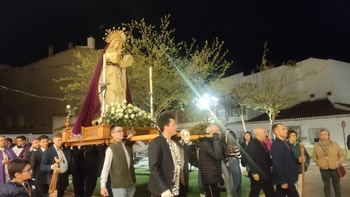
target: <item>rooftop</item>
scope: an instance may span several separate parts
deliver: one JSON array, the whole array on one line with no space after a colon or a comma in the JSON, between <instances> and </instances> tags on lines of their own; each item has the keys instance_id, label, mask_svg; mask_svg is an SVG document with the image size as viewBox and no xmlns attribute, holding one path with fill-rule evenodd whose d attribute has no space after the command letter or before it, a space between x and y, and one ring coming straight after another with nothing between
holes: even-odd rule
<instances>
[{"instance_id":1,"label":"rooftop","mask_svg":"<svg viewBox=\"0 0 350 197\"><path fill-rule=\"evenodd\" d=\"M337 108L327 99L323 99L319 100L302 102L288 109L282 110L280 112L276 118L276 120L305 119L312 119L330 117L335 117L346 116L350 115L350 110L341 109ZM248 121L250 122L261 121L268 121L269 119L266 113L256 117L250 120ZM350 106L350 105L346 105L337 103L339 104L337 105L341 105L346 108Z\"/></svg>"}]
</instances>

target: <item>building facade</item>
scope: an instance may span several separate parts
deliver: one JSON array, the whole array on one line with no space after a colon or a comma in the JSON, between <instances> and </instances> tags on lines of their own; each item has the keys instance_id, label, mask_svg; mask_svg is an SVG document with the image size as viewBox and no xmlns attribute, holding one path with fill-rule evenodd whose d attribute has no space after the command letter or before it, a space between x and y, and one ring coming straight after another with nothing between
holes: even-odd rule
<instances>
[{"instance_id":1,"label":"building facade","mask_svg":"<svg viewBox=\"0 0 350 197\"><path fill-rule=\"evenodd\" d=\"M59 87L67 84L54 82L54 79L58 79L62 77L72 77L72 72L65 67L78 62L74 54L79 52L83 55L94 50L94 45L90 43L88 46L77 46L73 47L72 43L69 43L69 49L62 52L54 54L51 46L49 46L49 56L32 63L24 67L14 68L6 67L0 70L0 83L2 87L0 93L0 133L9 134L17 133L18 134L29 134L52 133L58 125L54 126L53 119L58 119L57 116L65 116L66 105L70 105L74 106L77 102L69 101L61 101L64 95ZM92 42L94 38L88 38L88 41ZM61 127L65 123L63 120Z\"/></svg>"}]
</instances>

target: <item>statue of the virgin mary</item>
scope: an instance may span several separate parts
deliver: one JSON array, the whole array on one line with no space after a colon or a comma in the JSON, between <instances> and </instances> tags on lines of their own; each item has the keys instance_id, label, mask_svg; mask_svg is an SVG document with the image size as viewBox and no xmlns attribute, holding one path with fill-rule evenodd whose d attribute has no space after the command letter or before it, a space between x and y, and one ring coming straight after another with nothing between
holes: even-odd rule
<instances>
[{"instance_id":1,"label":"statue of the virgin mary","mask_svg":"<svg viewBox=\"0 0 350 197\"><path fill-rule=\"evenodd\" d=\"M101 90L99 83L105 78L107 85L106 99L104 103L108 104L112 102L121 102L126 99L128 103L131 103L131 96L126 73L126 69L132 65L133 59L131 55L124 55L123 48L127 38L124 30L116 29L112 29L106 30L106 35L105 40L108 44L103 50L98 62L92 79L83 104L78 116L77 120L73 128L73 134L79 134L80 132L81 126L91 126L94 119L100 115L101 103L99 94ZM106 63L105 70L103 73L103 68L104 56ZM102 76L104 72L106 76Z\"/></svg>"},{"instance_id":2,"label":"statue of the virgin mary","mask_svg":"<svg viewBox=\"0 0 350 197\"><path fill-rule=\"evenodd\" d=\"M107 37L106 35L105 41L110 44L105 51L106 65L105 71L106 75L105 77L107 84L106 101L105 99L106 104L111 104L109 103L116 102L120 103L124 100L126 100L126 94L127 84L126 69L132 65L133 59L131 55L124 55L123 48L126 41L126 36L123 30L111 30L106 31ZM103 77L101 73L100 78L101 82Z\"/></svg>"}]
</instances>

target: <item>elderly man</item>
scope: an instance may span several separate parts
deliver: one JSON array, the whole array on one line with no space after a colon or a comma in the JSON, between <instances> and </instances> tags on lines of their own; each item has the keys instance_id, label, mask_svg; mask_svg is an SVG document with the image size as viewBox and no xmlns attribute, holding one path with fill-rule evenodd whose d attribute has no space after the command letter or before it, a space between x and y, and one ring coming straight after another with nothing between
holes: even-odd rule
<instances>
[{"instance_id":1,"label":"elderly man","mask_svg":"<svg viewBox=\"0 0 350 197\"><path fill-rule=\"evenodd\" d=\"M218 186L219 182L223 182L221 174L222 170L221 165L221 160L222 150L219 142L219 138L221 131L218 125L214 123L208 126L206 130L207 134L213 135L213 138L205 138L200 141L199 158L199 163L202 182L204 186L205 193L207 197L220 197L220 190Z\"/></svg>"},{"instance_id":2,"label":"elderly man","mask_svg":"<svg viewBox=\"0 0 350 197\"><path fill-rule=\"evenodd\" d=\"M271 147L271 152L273 167L273 175L275 183L277 184L275 194L276 197L284 196L293 197L300 197L296 189L295 184L298 179L298 164L305 160L305 156L302 156L297 159L294 155L286 139L288 131L284 125L280 123L278 123L272 126L272 130L275 134L276 138Z\"/></svg>"},{"instance_id":3,"label":"elderly man","mask_svg":"<svg viewBox=\"0 0 350 197\"><path fill-rule=\"evenodd\" d=\"M261 189L264 191L266 197L274 197L274 192L272 180L272 174L271 169L272 165L272 161L270 157L270 154L265 143L266 135L266 130L263 128L255 128L253 132L255 137L255 138L250 141L247 148L247 152L250 158L248 161L250 182L251 182L249 197L258 197Z\"/></svg>"}]
</instances>

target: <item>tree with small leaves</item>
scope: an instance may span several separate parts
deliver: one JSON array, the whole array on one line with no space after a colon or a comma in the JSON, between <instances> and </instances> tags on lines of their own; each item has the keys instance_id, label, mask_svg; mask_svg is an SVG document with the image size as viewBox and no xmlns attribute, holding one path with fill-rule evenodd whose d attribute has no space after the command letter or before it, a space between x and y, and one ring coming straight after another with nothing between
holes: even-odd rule
<instances>
[{"instance_id":1,"label":"tree with small leaves","mask_svg":"<svg viewBox=\"0 0 350 197\"><path fill-rule=\"evenodd\" d=\"M150 109L149 82L149 67L152 67L153 73L153 91L154 111L156 116L165 111L174 108L181 108L189 105L192 101L203 88L210 85L213 81L224 76L225 72L231 65L232 61L226 60L227 51L222 50L224 42L216 38L211 42L207 41L201 46L196 43L195 39L189 44L182 41L176 41L173 34L175 30L170 28L170 15L167 15L161 19L160 27L157 27L146 23L143 18L139 21L133 20L131 22L122 24L121 28L125 28L128 34L128 40L125 45L125 52L132 55L134 60L133 66L128 69L128 78L132 95L133 103L141 108L146 109ZM82 65L74 65L66 68L76 74L76 77L62 78L55 81L60 82L71 82L66 86L60 86L61 90L66 94L64 99L73 99L82 102L84 95L80 91L85 92L99 56L94 53L85 57L75 54Z\"/></svg>"},{"instance_id":2,"label":"tree with small leaves","mask_svg":"<svg viewBox=\"0 0 350 197\"><path fill-rule=\"evenodd\" d=\"M73 56L77 58L77 63L72 63L72 65L66 66L64 67L71 72L72 72L72 76L68 77L62 77L58 79L54 79L54 81L64 85L60 85L60 89L64 94L63 100L75 101L79 104L81 104L86 94L89 84L89 79L90 81L94 72L94 68L96 65L101 52L101 50L94 50L92 49L84 54L79 53L81 52L74 52Z\"/></svg>"},{"instance_id":3,"label":"tree with small leaves","mask_svg":"<svg viewBox=\"0 0 350 197\"><path fill-rule=\"evenodd\" d=\"M268 64L267 57L268 50L266 42L264 48L264 52L262 58L262 62L259 68L260 72L256 73L256 82L248 81L250 82L244 82L236 85L233 92L241 97L239 101L240 106L255 110L260 110L268 115L271 127L275 122L276 118L282 109L285 109L294 105L300 102L300 97L304 94L304 90L298 87L298 82L307 80L321 71L311 67L306 69L301 72L297 72L298 67L294 62L290 61L280 67L276 67L272 64Z\"/></svg>"}]
</instances>

